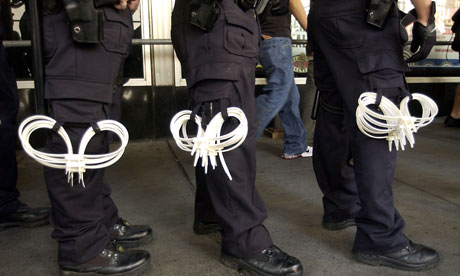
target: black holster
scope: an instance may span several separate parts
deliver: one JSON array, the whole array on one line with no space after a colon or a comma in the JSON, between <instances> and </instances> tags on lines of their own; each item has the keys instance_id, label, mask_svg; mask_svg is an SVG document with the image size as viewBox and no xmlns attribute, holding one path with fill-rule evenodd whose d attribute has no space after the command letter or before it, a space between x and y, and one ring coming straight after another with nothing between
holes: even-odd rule
<instances>
[{"instance_id":1,"label":"black holster","mask_svg":"<svg viewBox=\"0 0 460 276\"><path fill-rule=\"evenodd\" d=\"M214 24L217 19L218 15L220 14L220 10L217 4L217 0L191 0L191 12L190 23L195 26L203 30L208 32L212 29Z\"/></svg>"},{"instance_id":2,"label":"black holster","mask_svg":"<svg viewBox=\"0 0 460 276\"><path fill-rule=\"evenodd\" d=\"M370 0L369 2L369 6L367 12L366 22L371 25L381 29L383 29L389 14L394 5L394 0Z\"/></svg>"},{"instance_id":3,"label":"black holster","mask_svg":"<svg viewBox=\"0 0 460 276\"><path fill-rule=\"evenodd\" d=\"M100 43L103 38L102 14L96 8L108 5L118 4L119 0L62 0L64 4L64 8L70 21L70 30L74 41L82 43Z\"/></svg>"}]
</instances>

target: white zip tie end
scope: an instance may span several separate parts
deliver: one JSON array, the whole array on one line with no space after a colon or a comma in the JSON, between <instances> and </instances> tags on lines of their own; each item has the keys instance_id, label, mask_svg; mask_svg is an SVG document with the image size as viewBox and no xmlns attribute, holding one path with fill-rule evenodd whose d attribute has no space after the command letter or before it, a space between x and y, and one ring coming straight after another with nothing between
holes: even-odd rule
<instances>
[{"instance_id":1,"label":"white zip tie end","mask_svg":"<svg viewBox=\"0 0 460 276\"><path fill-rule=\"evenodd\" d=\"M234 107L227 108L228 117L233 117L239 120L240 124L232 131L224 135L220 134L224 120L221 113L216 114L210 121L205 130L201 127L201 119L197 114L194 119L198 129L197 134L195 138L188 138L186 131L180 132L181 128L183 130L188 121L192 112L188 110L177 113L170 122L170 130L179 148L185 151L190 151L191 155L195 155L194 166L196 167L198 163L198 159L202 157L201 165L207 173L209 163L214 170L217 166L217 156L218 154L223 168L230 180L233 180L223 158L222 153L228 151L235 149L243 143L247 135L248 129L247 119L244 113L240 108Z\"/></svg>"},{"instance_id":2,"label":"white zip tie end","mask_svg":"<svg viewBox=\"0 0 460 276\"><path fill-rule=\"evenodd\" d=\"M421 118L411 117L408 106L409 96L405 97L401 102L399 107L383 95L379 106L380 113L374 111L367 106L374 105L378 94L371 92L363 92L358 99L358 106L356 110L356 122L358 127L362 133L372 138L379 139L387 139L390 153L394 142L396 150L405 150L406 142L413 148L415 141L414 134L418 129L431 123L438 111L438 108L434 101L425 95L415 93L411 96L420 103L423 109Z\"/></svg>"},{"instance_id":3,"label":"white zip tie end","mask_svg":"<svg viewBox=\"0 0 460 276\"><path fill-rule=\"evenodd\" d=\"M88 169L99 169L109 166L117 161L122 155L128 143L129 137L127 129L119 122L111 120L103 120L96 123L102 131L111 131L118 135L121 141L121 146L116 150L107 154L87 155L84 154L86 147L95 133L92 127L88 128L80 141L78 154L74 154L70 138L62 126L56 131L63 139L67 149L67 153L58 154L41 152L33 148L29 142L29 138L34 131L41 128L50 129L54 128L56 121L49 117L41 115L35 115L27 118L21 123L18 129L18 135L24 150L27 154L42 165L56 169L63 169L67 177L67 181L73 187L73 180L74 173L78 173L79 177L79 181L85 188L83 174Z\"/></svg>"}]
</instances>

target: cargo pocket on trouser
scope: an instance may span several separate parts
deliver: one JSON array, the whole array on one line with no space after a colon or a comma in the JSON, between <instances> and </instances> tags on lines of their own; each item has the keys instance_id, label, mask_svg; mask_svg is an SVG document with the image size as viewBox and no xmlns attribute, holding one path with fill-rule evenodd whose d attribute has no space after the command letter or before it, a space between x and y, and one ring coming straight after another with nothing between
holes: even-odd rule
<instances>
[{"instance_id":1,"label":"cargo pocket on trouser","mask_svg":"<svg viewBox=\"0 0 460 276\"><path fill-rule=\"evenodd\" d=\"M241 103L240 96L235 87L233 80L212 80L204 80L194 85L190 90L192 102L192 114L198 114L202 119L202 127L205 128L206 126L215 115L221 112L225 121L222 134L224 134L232 130L231 127L228 127L229 123L234 123L238 124L237 121L231 118L228 120L227 107L241 107Z\"/></svg>"},{"instance_id":2,"label":"cargo pocket on trouser","mask_svg":"<svg viewBox=\"0 0 460 276\"><path fill-rule=\"evenodd\" d=\"M76 153L83 134L93 124L99 121L108 119L110 104L101 102L75 99L54 99L49 100L50 114L57 122L62 125L70 137L72 142L74 154ZM91 140L86 149L85 153L89 154L102 153L106 152L108 144L107 139L107 132L96 133ZM54 144L62 144L63 142L62 138L57 134L53 134L51 141Z\"/></svg>"},{"instance_id":3,"label":"cargo pocket on trouser","mask_svg":"<svg viewBox=\"0 0 460 276\"><path fill-rule=\"evenodd\" d=\"M388 115L392 115L383 113L383 106L380 105L382 101L382 96L391 101L398 109L400 103L403 98L410 95L404 76L407 66L401 56L398 56L390 52L384 53L374 53L364 57L358 61L358 66L364 80L362 87L363 91L356 91L359 93L358 97L365 92L372 92L376 93L376 99L374 104L367 104L367 108L379 114ZM380 142L373 141L369 143L378 143L382 147L378 147L379 151L375 147L376 153L381 152L377 155L388 156L392 156L390 160L394 160L396 150L388 151L388 143L380 138ZM387 132L386 127L379 126L366 119L366 121L375 128L380 130L376 132L372 131L369 133L376 136L385 136ZM384 125L393 122L371 116L374 120L379 122ZM363 143L370 138L363 136L366 140L363 140L359 143ZM356 133L363 132L358 130L358 126L356 124ZM355 118L361 121L365 117ZM391 170L387 172L391 174Z\"/></svg>"},{"instance_id":4,"label":"cargo pocket on trouser","mask_svg":"<svg viewBox=\"0 0 460 276\"><path fill-rule=\"evenodd\" d=\"M404 72L410 70L402 58L390 52L384 53L377 53L369 55L358 60L358 67L366 82L364 87L365 91L360 92L377 92L377 104L380 103L380 97L384 96L396 104L399 105L400 100L404 97L410 95L407 84L405 80Z\"/></svg>"}]
</instances>

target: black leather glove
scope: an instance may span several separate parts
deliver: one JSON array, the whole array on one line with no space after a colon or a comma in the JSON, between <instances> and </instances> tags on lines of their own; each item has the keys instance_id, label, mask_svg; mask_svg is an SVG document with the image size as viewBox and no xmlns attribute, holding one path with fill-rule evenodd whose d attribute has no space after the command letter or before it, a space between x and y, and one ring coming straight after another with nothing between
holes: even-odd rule
<instances>
[{"instance_id":1,"label":"black leather glove","mask_svg":"<svg viewBox=\"0 0 460 276\"><path fill-rule=\"evenodd\" d=\"M435 1L432 1L430 17L429 17L427 27L417 21L414 23L412 31L412 41L410 49L414 54L405 61L408 63L419 61L425 59L429 54L436 42L436 34L435 19L434 15L436 11L436 6ZM415 8L408 13L417 18Z\"/></svg>"}]
</instances>

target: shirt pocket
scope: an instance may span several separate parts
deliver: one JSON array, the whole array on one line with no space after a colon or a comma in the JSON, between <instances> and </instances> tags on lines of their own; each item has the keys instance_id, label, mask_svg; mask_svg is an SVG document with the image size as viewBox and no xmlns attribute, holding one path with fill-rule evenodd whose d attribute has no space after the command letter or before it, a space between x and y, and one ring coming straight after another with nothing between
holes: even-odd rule
<instances>
[{"instance_id":1,"label":"shirt pocket","mask_svg":"<svg viewBox=\"0 0 460 276\"><path fill-rule=\"evenodd\" d=\"M117 10L111 7L107 7L103 9L103 35L102 46L108 51L118 53L125 55L128 53L129 48L131 44L131 40L133 35L133 28L131 16L129 9L123 10Z\"/></svg>"},{"instance_id":2,"label":"shirt pocket","mask_svg":"<svg viewBox=\"0 0 460 276\"><path fill-rule=\"evenodd\" d=\"M255 57L258 55L259 39L259 32L256 20L250 17L248 13L239 12L236 10L230 10L225 12L225 16L226 24L224 28L224 47L229 53L246 57Z\"/></svg>"}]
</instances>

